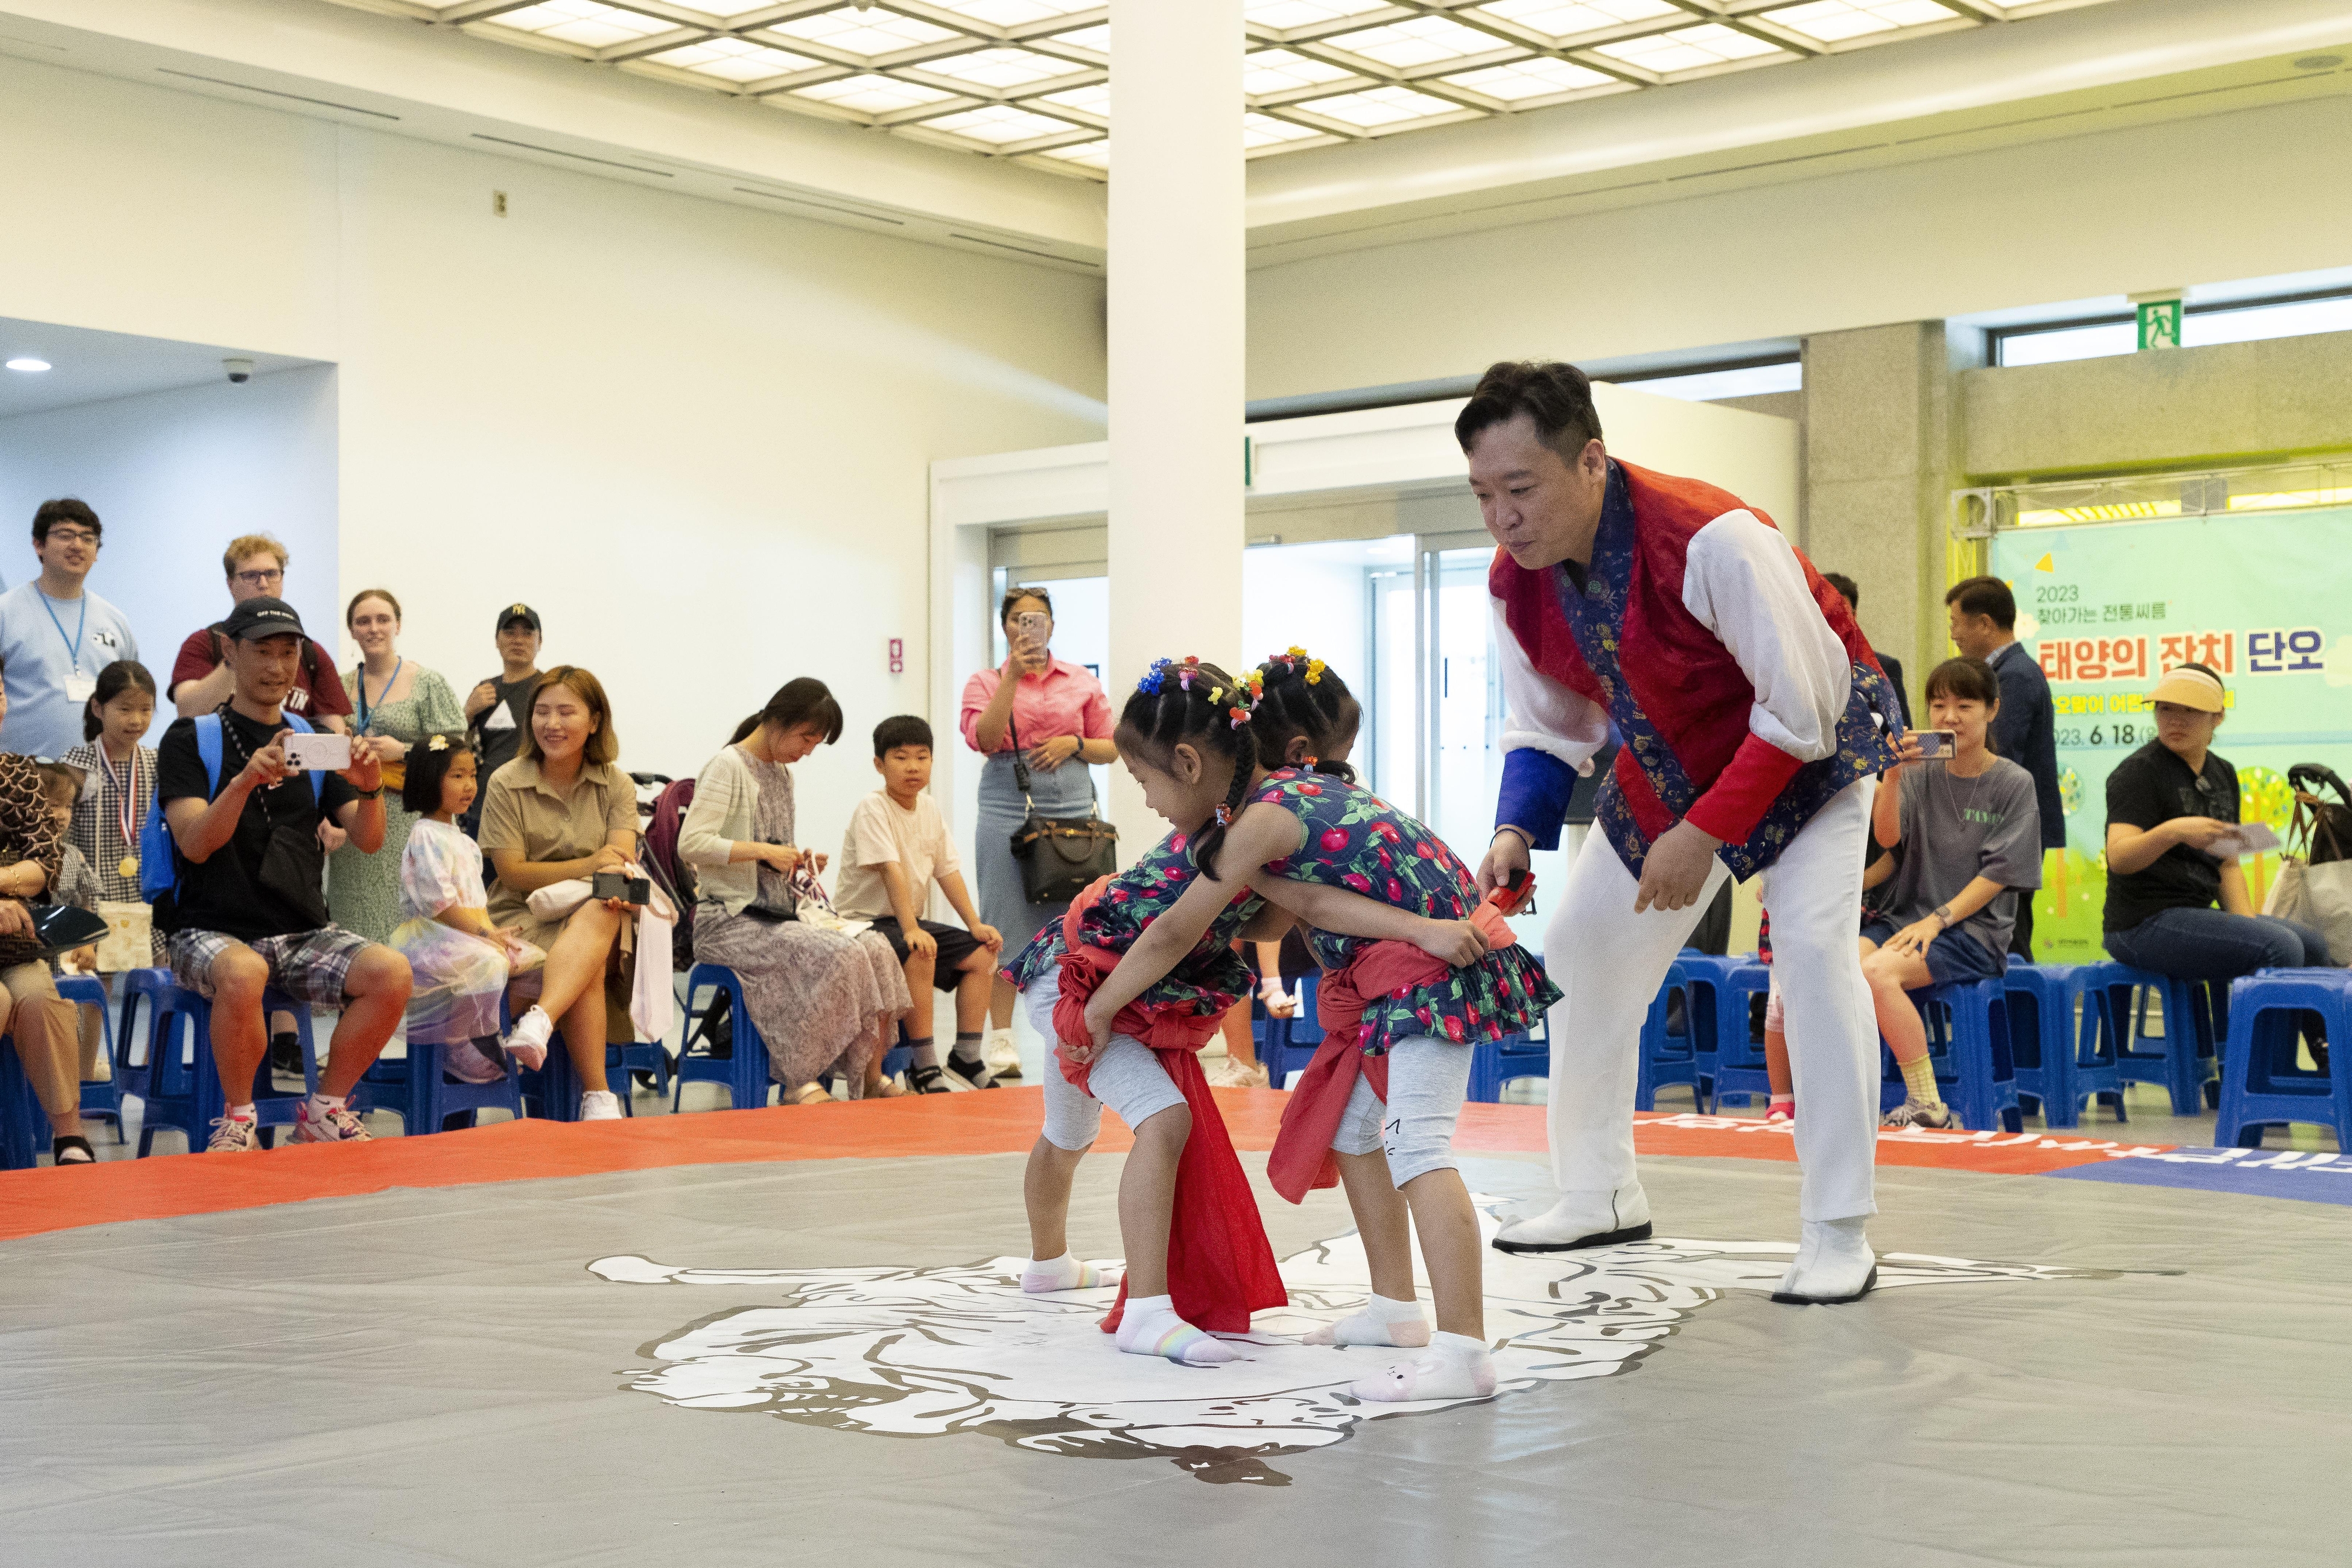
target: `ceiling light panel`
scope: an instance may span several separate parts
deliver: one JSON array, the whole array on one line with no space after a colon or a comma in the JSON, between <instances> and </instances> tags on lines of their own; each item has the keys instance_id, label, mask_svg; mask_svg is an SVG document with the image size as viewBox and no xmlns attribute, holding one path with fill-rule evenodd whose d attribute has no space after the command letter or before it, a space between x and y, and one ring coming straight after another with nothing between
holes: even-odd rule
<instances>
[{"instance_id":1,"label":"ceiling light panel","mask_svg":"<svg viewBox=\"0 0 2352 1568\"><path fill-rule=\"evenodd\" d=\"M1105 0L929 0L932 7L992 26L1008 28L1099 9Z\"/></svg>"},{"instance_id":2,"label":"ceiling light panel","mask_svg":"<svg viewBox=\"0 0 2352 1568\"><path fill-rule=\"evenodd\" d=\"M1414 121L1465 113L1461 105L1403 87L1388 86L1305 101L1296 106L1301 110L1368 131L1388 129Z\"/></svg>"},{"instance_id":3,"label":"ceiling light panel","mask_svg":"<svg viewBox=\"0 0 2352 1568\"><path fill-rule=\"evenodd\" d=\"M1778 46L1728 27L1711 23L1598 46L1593 52L1664 76L1767 56L1786 54Z\"/></svg>"},{"instance_id":4,"label":"ceiling light panel","mask_svg":"<svg viewBox=\"0 0 2352 1568\"><path fill-rule=\"evenodd\" d=\"M1286 49L1275 48L1250 53L1244 60L1244 93L1254 99L1347 79L1362 79L1345 67Z\"/></svg>"},{"instance_id":5,"label":"ceiling light panel","mask_svg":"<svg viewBox=\"0 0 2352 1568\"><path fill-rule=\"evenodd\" d=\"M1108 84L1095 84L1088 86L1066 89L1043 95L1036 101L1053 104L1107 120L1109 113L1109 89Z\"/></svg>"},{"instance_id":6,"label":"ceiling light panel","mask_svg":"<svg viewBox=\"0 0 2352 1568\"><path fill-rule=\"evenodd\" d=\"M761 45L743 38L717 37L646 57L646 61L737 83L762 80L821 68L826 62Z\"/></svg>"},{"instance_id":7,"label":"ceiling light panel","mask_svg":"<svg viewBox=\"0 0 2352 1568\"><path fill-rule=\"evenodd\" d=\"M1961 15L1937 0L1813 0L1763 14L1762 18L1820 43L1835 44L1861 37L1881 36L1907 28L1949 23Z\"/></svg>"},{"instance_id":8,"label":"ceiling light panel","mask_svg":"<svg viewBox=\"0 0 2352 1568\"><path fill-rule=\"evenodd\" d=\"M1387 0L1244 0L1244 21L1283 32L1312 27L1357 16L1399 9Z\"/></svg>"},{"instance_id":9,"label":"ceiling light panel","mask_svg":"<svg viewBox=\"0 0 2352 1568\"><path fill-rule=\"evenodd\" d=\"M1425 16L1326 37L1323 41L1332 47L1401 70L1428 65L1516 50L1507 41L1439 16Z\"/></svg>"},{"instance_id":10,"label":"ceiling light panel","mask_svg":"<svg viewBox=\"0 0 2352 1568\"><path fill-rule=\"evenodd\" d=\"M949 100L958 96L939 89L868 72L795 89L787 95L878 117Z\"/></svg>"},{"instance_id":11,"label":"ceiling light panel","mask_svg":"<svg viewBox=\"0 0 2352 1568\"><path fill-rule=\"evenodd\" d=\"M1244 115L1244 136L1245 148L1252 150L1326 137L1328 133L1272 116L1253 111Z\"/></svg>"},{"instance_id":12,"label":"ceiling light panel","mask_svg":"<svg viewBox=\"0 0 2352 1568\"><path fill-rule=\"evenodd\" d=\"M1081 129L1071 122L1009 105L992 104L919 121L925 129L942 131L995 146L1035 140Z\"/></svg>"},{"instance_id":13,"label":"ceiling light panel","mask_svg":"<svg viewBox=\"0 0 2352 1568\"><path fill-rule=\"evenodd\" d=\"M785 42L797 38L869 59L965 36L950 29L877 7L863 9L845 5L834 10L773 23L767 31L782 36Z\"/></svg>"},{"instance_id":14,"label":"ceiling light panel","mask_svg":"<svg viewBox=\"0 0 2352 1568\"><path fill-rule=\"evenodd\" d=\"M1106 172L1108 166L1110 152L1108 140L1093 141L1053 149L1036 155L1061 162L1074 164L1098 172Z\"/></svg>"},{"instance_id":15,"label":"ceiling light panel","mask_svg":"<svg viewBox=\"0 0 2352 1568\"><path fill-rule=\"evenodd\" d=\"M1085 68L1068 61L1019 48L1001 47L926 60L911 69L996 91L1006 91L1039 82L1073 76Z\"/></svg>"},{"instance_id":16,"label":"ceiling light panel","mask_svg":"<svg viewBox=\"0 0 2352 1568\"><path fill-rule=\"evenodd\" d=\"M1110 30L1107 23L1036 38L1034 42L1073 47L1108 59L1110 50Z\"/></svg>"},{"instance_id":17,"label":"ceiling light panel","mask_svg":"<svg viewBox=\"0 0 2352 1568\"><path fill-rule=\"evenodd\" d=\"M544 0L515 10L499 13L487 20L487 25L590 48L602 48L677 30L677 24L593 0Z\"/></svg>"},{"instance_id":18,"label":"ceiling light panel","mask_svg":"<svg viewBox=\"0 0 2352 1568\"><path fill-rule=\"evenodd\" d=\"M1437 80L1512 104L1620 84L1617 78L1567 61L1540 57L1457 73L1447 73Z\"/></svg>"},{"instance_id":19,"label":"ceiling light panel","mask_svg":"<svg viewBox=\"0 0 2352 1568\"><path fill-rule=\"evenodd\" d=\"M1689 14L1664 0L1490 0L1467 8L1470 12L1513 24L1542 36L1554 42L1656 19L1678 17Z\"/></svg>"}]
</instances>

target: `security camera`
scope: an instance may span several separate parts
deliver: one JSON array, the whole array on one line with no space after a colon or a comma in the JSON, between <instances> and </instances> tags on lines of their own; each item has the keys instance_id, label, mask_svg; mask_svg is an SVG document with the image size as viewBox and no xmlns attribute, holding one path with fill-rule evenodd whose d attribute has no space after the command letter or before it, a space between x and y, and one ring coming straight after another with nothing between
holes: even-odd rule
<instances>
[{"instance_id":1,"label":"security camera","mask_svg":"<svg viewBox=\"0 0 2352 1568\"><path fill-rule=\"evenodd\" d=\"M243 384L250 380L253 372L254 361L245 358L226 358L222 362L228 381L234 384Z\"/></svg>"}]
</instances>

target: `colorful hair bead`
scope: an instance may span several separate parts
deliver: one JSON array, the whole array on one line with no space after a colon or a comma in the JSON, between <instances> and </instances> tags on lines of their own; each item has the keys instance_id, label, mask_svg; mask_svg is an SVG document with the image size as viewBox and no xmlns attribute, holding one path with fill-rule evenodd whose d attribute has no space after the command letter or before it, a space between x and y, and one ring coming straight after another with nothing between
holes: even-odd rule
<instances>
[{"instance_id":1,"label":"colorful hair bead","mask_svg":"<svg viewBox=\"0 0 2352 1568\"><path fill-rule=\"evenodd\" d=\"M1159 695L1162 691L1166 672L1172 666L1172 661L1165 656L1152 663L1138 685L1138 690L1150 695Z\"/></svg>"}]
</instances>

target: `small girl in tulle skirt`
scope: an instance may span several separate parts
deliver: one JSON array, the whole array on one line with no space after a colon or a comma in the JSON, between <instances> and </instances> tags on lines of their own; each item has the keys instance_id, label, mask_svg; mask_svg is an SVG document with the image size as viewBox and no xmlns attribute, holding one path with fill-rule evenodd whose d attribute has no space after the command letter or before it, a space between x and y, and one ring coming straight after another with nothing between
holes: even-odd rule
<instances>
[{"instance_id":1,"label":"small girl in tulle skirt","mask_svg":"<svg viewBox=\"0 0 2352 1568\"><path fill-rule=\"evenodd\" d=\"M392 933L391 945L409 960L415 979L406 1015L406 1039L411 1045L442 1044L445 1070L463 1082L494 1082L507 1071L499 1041L500 996L512 975L544 960L543 954L489 919L481 851L455 823L477 796L477 758L464 737L434 733L410 751L401 789L404 806L423 816L411 831L401 862L400 889L404 922ZM545 1050L516 1047L515 1057L525 1069L541 1067Z\"/></svg>"}]
</instances>

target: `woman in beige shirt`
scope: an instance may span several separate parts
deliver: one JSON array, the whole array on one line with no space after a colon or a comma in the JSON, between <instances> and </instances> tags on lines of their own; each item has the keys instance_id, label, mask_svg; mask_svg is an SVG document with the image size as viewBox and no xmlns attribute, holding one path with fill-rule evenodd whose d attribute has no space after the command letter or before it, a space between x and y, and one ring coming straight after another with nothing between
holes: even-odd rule
<instances>
[{"instance_id":1,"label":"woman in beige shirt","mask_svg":"<svg viewBox=\"0 0 2352 1568\"><path fill-rule=\"evenodd\" d=\"M635 853L639 821L633 782L614 763L618 752L607 697L598 679L583 668L565 665L545 672L533 692L530 720L515 759L496 770L486 791L478 843L497 873L488 908L493 921L548 952L539 1001L519 1019L506 1045L527 1066L538 1066L558 1021L583 1087L582 1120L615 1119L623 1113L605 1079L605 1046L614 1027L623 1043L634 1037L626 1010L631 984L627 963L614 964L614 949L628 906L615 900L587 900L560 921L542 921L531 914L525 900L538 888L623 868Z\"/></svg>"}]
</instances>

